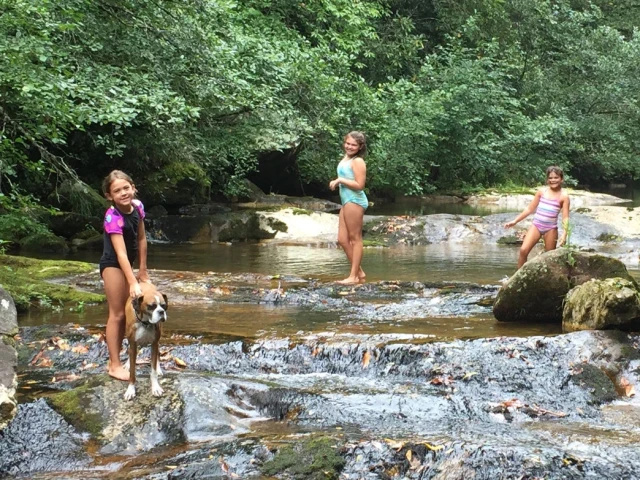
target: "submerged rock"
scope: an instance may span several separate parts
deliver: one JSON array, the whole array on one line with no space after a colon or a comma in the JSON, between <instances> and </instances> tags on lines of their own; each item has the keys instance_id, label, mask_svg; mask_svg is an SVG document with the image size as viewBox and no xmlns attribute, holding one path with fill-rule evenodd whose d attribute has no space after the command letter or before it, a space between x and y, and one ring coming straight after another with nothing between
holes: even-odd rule
<instances>
[{"instance_id":1,"label":"submerged rock","mask_svg":"<svg viewBox=\"0 0 640 480\"><path fill-rule=\"evenodd\" d=\"M493 309L494 316L500 321L551 322L561 322L564 297L572 288L593 279L603 279L615 277L622 277L635 285L634 281L621 261L606 256L563 248L559 248L542 254L526 263L499 290Z\"/></svg>"},{"instance_id":2,"label":"submerged rock","mask_svg":"<svg viewBox=\"0 0 640 480\"><path fill-rule=\"evenodd\" d=\"M566 296L563 312L563 330L567 332L590 329L606 329L637 330L640 325L640 293L633 282L622 278L610 278L603 280L591 280L572 289Z\"/></svg>"}]
</instances>

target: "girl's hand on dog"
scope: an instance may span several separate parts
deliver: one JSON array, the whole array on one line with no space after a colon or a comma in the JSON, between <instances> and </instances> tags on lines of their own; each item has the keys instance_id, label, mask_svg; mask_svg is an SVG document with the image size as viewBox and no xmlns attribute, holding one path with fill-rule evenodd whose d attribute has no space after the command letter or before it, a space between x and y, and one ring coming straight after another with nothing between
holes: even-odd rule
<instances>
[{"instance_id":1,"label":"girl's hand on dog","mask_svg":"<svg viewBox=\"0 0 640 480\"><path fill-rule=\"evenodd\" d=\"M137 277L136 277L139 282L144 282L151 283L149 277L148 273L146 269L142 270L139 270L138 273Z\"/></svg>"},{"instance_id":2,"label":"girl's hand on dog","mask_svg":"<svg viewBox=\"0 0 640 480\"><path fill-rule=\"evenodd\" d=\"M132 298L136 298L142 295L142 290L138 282L134 283L135 284L130 285L130 295Z\"/></svg>"}]
</instances>

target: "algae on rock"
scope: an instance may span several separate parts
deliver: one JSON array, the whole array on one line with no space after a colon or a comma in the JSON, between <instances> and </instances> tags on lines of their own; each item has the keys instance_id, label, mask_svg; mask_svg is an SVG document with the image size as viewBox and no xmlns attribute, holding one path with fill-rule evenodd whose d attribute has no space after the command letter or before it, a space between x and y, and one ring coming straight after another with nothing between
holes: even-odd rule
<instances>
[{"instance_id":1,"label":"algae on rock","mask_svg":"<svg viewBox=\"0 0 640 480\"><path fill-rule=\"evenodd\" d=\"M620 329L624 330L635 329L640 325L640 293L633 282L623 278L616 277L602 280L594 279L572 289L566 296L563 312L563 330L567 332L590 329Z\"/></svg>"},{"instance_id":2,"label":"algae on rock","mask_svg":"<svg viewBox=\"0 0 640 480\"><path fill-rule=\"evenodd\" d=\"M18 311L25 311L32 305L42 306L87 303L100 303L104 301L104 295L81 291L72 286L59 283L53 283L47 280L67 277L96 270L97 266L83 262L56 260L42 260L18 256L0 255L0 284L12 295Z\"/></svg>"}]
</instances>

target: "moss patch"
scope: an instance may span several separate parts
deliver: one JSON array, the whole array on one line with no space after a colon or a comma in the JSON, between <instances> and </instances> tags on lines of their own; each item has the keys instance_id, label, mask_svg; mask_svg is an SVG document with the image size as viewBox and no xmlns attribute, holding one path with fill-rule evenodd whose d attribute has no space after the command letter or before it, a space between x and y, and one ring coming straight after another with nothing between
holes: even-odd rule
<instances>
[{"instance_id":1,"label":"moss patch","mask_svg":"<svg viewBox=\"0 0 640 480\"><path fill-rule=\"evenodd\" d=\"M386 247L387 245L382 240L364 239L363 240L363 246L366 247Z\"/></svg>"},{"instance_id":2,"label":"moss patch","mask_svg":"<svg viewBox=\"0 0 640 480\"><path fill-rule=\"evenodd\" d=\"M31 306L39 306L43 307L68 304L75 305L79 303L102 303L105 299L104 295L84 292L64 284L51 283L46 280L57 278L63 278L93 271L96 267L89 263L70 261L48 260L41 260L25 257L5 255L0 255L0 284L13 298L18 311L25 311Z\"/></svg>"},{"instance_id":3,"label":"moss patch","mask_svg":"<svg viewBox=\"0 0 640 480\"><path fill-rule=\"evenodd\" d=\"M76 428L89 433L95 438L99 438L102 434L103 424L102 417L95 413L89 413L92 411L86 403L86 393L88 392L98 384L105 381L105 375L100 375L93 380L77 387L63 392L57 393L49 397L49 402L54 409Z\"/></svg>"},{"instance_id":4,"label":"moss patch","mask_svg":"<svg viewBox=\"0 0 640 480\"><path fill-rule=\"evenodd\" d=\"M310 210L299 208L295 208L295 207L291 209L294 216L295 215L311 215L313 212Z\"/></svg>"},{"instance_id":5,"label":"moss patch","mask_svg":"<svg viewBox=\"0 0 640 480\"><path fill-rule=\"evenodd\" d=\"M608 233L603 233L596 237L597 241L604 242L612 242L617 241L622 239L618 236L614 234Z\"/></svg>"},{"instance_id":6,"label":"moss patch","mask_svg":"<svg viewBox=\"0 0 640 480\"><path fill-rule=\"evenodd\" d=\"M289 478L303 480L318 480L337 479L345 463L344 459L337 453L334 441L330 438L320 438L290 446L282 447L276 454L274 458L263 465L262 472L266 475L272 476L286 473Z\"/></svg>"}]
</instances>

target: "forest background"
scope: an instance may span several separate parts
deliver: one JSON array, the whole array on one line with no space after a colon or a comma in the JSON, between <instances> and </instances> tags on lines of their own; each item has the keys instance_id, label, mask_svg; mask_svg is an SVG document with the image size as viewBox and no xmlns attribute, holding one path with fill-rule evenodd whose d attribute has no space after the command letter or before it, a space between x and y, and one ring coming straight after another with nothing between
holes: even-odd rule
<instances>
[{"instance_id":1,"label":"forest background","mask_svg":"<svg viewBox=\"0 0 640 480\"><path fill-rule=\"evenodd\" d=\"M569 183L594 184L640 179L640 40L636 26L640 20L640 4L633 0L165 0L0 0L0 212L23 226L37 206L100 215L100 180L114 167L130 172L147 202L175 206L215 199L242 198L249 178L268 192L323 195L340 159L342 138L349 130L363 130L369 137L367 189L372 195L387 196L541 183L545 166L556 163L567 170Z\"/></svg>"}]
</instances>

